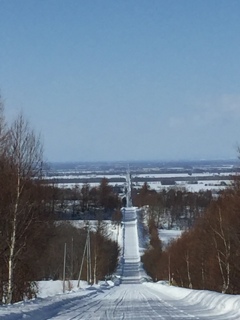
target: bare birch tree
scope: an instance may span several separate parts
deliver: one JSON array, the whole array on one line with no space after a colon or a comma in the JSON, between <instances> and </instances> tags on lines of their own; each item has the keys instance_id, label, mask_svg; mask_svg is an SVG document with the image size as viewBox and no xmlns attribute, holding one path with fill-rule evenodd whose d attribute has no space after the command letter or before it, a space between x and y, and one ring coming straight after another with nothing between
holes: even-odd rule
<instances>
[{"instance_id":1,"label":"bare birch tree","mask_svg":"<svg viewBox=\"0 0 240 320\"><path fill-rule=\"evenodd\" d=\"M7 169L7 183L9 195L6 229L6 237L7 251L5 256L8 272L8 276L6 290L5 302L9 304L13 302L14 282L15 282L14 275L19 256L27 243L28 232L35 218L34 215L37 212L34 210L35 202L31 197L31 193L29 189L31 184L39 178L41 174L42 156L42 145L40 139L29 126L28 122L24 119L23 115L19 115L11 127L9 132L8 143L7 161L6 165Z\"/></svg>"}]
</instances>

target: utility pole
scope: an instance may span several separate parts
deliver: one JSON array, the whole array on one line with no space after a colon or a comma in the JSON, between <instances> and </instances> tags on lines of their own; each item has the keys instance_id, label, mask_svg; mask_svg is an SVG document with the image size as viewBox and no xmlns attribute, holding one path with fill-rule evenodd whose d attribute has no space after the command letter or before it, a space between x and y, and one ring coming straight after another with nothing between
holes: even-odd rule
<instances>
[{"instance_id":1,"label":"utility pole","mask_svg":"<svg viewBox=\"0 0 240 320\"><path fill-rule=\"evenodd\" d=\"M91 282L91 275L89 277L89 269L91 270L91 262L90 247L90 226L88 226L88 230L85 244L84 249L83 255L78 278L78 284L77 286L79 289L80 285L80 280L82 272L83 265L85 257L86 253L87 255L87 280L89 283L89 278ZM90 269L89 266L89 261L90 263ZM90 270L90 274L91 274L91 272Z\"/></svg>"},{"instance_id":2,"label":"utility pole","mask_svg":"<svg viewBox=\"0 0 240 320\"><path fill-rule=\"evenodd\" d=\"M88 240L88 252L87 250L88 254L87 258L88 270L89 271L88 274L89 274L88 277L89 280L88 283L92 284L92 280L91 277L92 273L91 266L91 248L90 237L90 233L89 231Z\"/></svg>"},{"instance_id":3,"label":"utility pole","mask_svg":"<svg viewBox=\"0 0 240 320\"><path fill-rule=\"evenodd\" d=\"M86 239L87 247L87 258L86 256L87 260L87 282L89 285L89 239L88 238L90 237L87 236L87 241Z\"/></svg>"},{"instance_id":4,"label":"utility pole","mask_svg":"<svg viewBox=\"0 0 240 320\"><path fill-rule=\"evenodd\" d=\"M66 242L64 245L64 255L63 270L63 293L65 293L65 282L66 268Z\"/></svg>"},{"instance_id":5,"label":"utility pole","mask_svg":"<svg viewBox=\"0 0 240 320\"><path fill-rule=\"evenodd\" d=\"M88 251L89 255L88 257L89 261L89 281L91 285L92 283L92 266L91 251L91 235L89 231L88 243L89 249Z\"/></svg>"},{"instance_id":6,"label":"utility pole","mask_svg":"<svg viewBox=\"0 0 240 320\"><path fill-rule=\"evenodd\" d=\"M71 250L71 280L73 280L73 248L74 240L72 236Z\"/></svg>"}]
</instances>

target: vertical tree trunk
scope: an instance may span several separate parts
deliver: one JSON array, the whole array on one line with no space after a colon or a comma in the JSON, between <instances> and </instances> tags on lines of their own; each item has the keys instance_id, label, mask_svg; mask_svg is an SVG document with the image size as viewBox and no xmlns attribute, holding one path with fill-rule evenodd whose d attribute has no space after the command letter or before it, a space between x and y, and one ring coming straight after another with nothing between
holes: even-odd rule
<instances>
[{"instance_id":1,"label":"vertical tree trunk","mask_svg":"<svg viewBox=\"0 0 240 320\"><path fill-rule=\"evenodd\" d=\"M63 293L65 293L65 282L66 278L65 280L66 272L66 242L64 245L64 252L63 267Z\"/></svg>"},{"instance_id":2,"label":"vertical tree trunk","mask_svg":"<svg viewBox=\"0 0 240 320\"><path fill-rule=\"evenodd\" d=\"M94 264L94 284L97 284L97 252L95 248Z\"/></svg>"},{"instance_id":3,"label":"vertical tree trunk","mask_svg":"<svg viewBox=\"0 0 240 320\"><path fill-rule=\"evenodd\" d=\"M201 264L201 270L202 284L202 290L206 289L205 288L205 278L204 265L204 261L202 261Z\"/></svg>"},{"instance_id":4,"label":"vertical tree trunk","mask_svg":"<svg viewBox=\"0 0 240 320\"><path fill-rule=\"evenodd\" d=\"M190 265L189 256L189 252L187 251L186 257L187 271L188 280L189 284L189 288L192 289L192 284L190 270Z\"/></svg>"},{"instance_id":5,"label":"vertical tree trunk","mask_svg":"<svg viewBox=\"0 0 240 320\"><path fill-rule=\"evenodd\" d=\"M226 293L229 287L230 283L230 262L229 262L231 254L231 248L229 236L229 231L228 229L224 231L224 228L221 210L219 207L218 211L219 225L219 230L216 230L218 229L212 227L213 234L213 238L217 254L217 259L222 279L222 293ZM222 241L223 245L223 249L221 250L217 240L216 236Z\"/></svg>"},{"instance_id":6,"label":"vertical tree trunk","mask_svg":"<svg viewBox=\"0 0 240 320\"><path fill-rule=\"evenodd\" d=\"M7 296L6 303L9 304L13 303L12 302L13 284L13 277L15 252L16 240L17 222L18 204L20 196L20 177L18 172L17 183L17 191L16 200L14 208L12 224L12 232L9 247L8 270L8 277Z\"/></svg>"},{"instance_id":7,"label":"vertical tree trunk","mask_svg":"<svg viewBox=\"0 0 240 320\"><path fill-rule=\"evenodd\" d=\"M168 258L168 273L169 281L169 285L172 285L171 268L171 257L169 253Z\"/></svg>"},{"instance_id":8,"label":"vertical tree trunk","mask_svg":"<svg viewBox=\"0 0 240 320\"><path fill-rule=\"evenodd\" d=\"M16 240L16 215L13 220L13 230L11 238L10 249L8 261L8 279L7 294L6 304L11 304L12 300L13 284L13 279L14 261L15 246Z\"/></svg>"}]
</instances>

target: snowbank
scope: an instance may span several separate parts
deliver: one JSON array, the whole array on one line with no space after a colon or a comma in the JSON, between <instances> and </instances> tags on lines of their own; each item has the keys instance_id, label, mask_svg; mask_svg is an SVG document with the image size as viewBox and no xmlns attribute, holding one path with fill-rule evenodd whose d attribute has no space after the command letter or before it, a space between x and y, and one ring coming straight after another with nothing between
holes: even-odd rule
<instances>
[{"instance_id":1,"label":"snowbank","mask_svg":"<svg viewBox=\"0 0 240 320\"><path fill-rule=\"evenodd\" d=\"M240 320L240 295L230 295L204 290L195 290L170 286L165 282L161 281L157 283L144 283L144 285L153 290L166 296L171 299L179 300L183 303L190 306L195 306L194 309L198 305L205 308L206 312L213 311L211 312L217 315L220 314L226 314L226 319L228 319L227 315L230 311L232 314L239 315Z\"/></svg>"},{"instance_id":2,"label":"snowbank","mask_svg":"<svg viewBox=\"0 0 240 320\"><path fill-rule=\"evenodd\" d=\"M53 281L54 280L51 280L47 281L40 281L37 283L38 287L38 292L37 297L40 298L44 298L53 296L64 293L63 292L63 281L59 280ZM76 280L68 280L70 281L65 281L65 291L68 292L74 292L80 289L77 287L78 281ZM81 289L85 289L89 287L89 286L86 281L80 281L80 287Z\"/></svg>"},{"instance_id":3,"label":"snowbank","mask_svg":"<svg viewBox=\"0 0 240 320\"><path fill-rule=\"evenodd\" d=\"M84 298L98 295L101 292L108 290L114 286L114 283L111 281L101 282L100 281L98 285L90 286L84 281L80 281L80 288L77 288L77 280L72 280L74 281L70 281L72 287L71 291L67 291L67 281L66 284L66 291L63 295L63 286L62 281L42 281L38 282L39 291L38 298L26 301L22 301L11 305L4 305L0 306L0 319L9 320L17 320L26 318L35 320L50 319L56 312L56 310L63 306L66 306L66 309L74 300L78 301Z\"/></svg>"}]
</instances>

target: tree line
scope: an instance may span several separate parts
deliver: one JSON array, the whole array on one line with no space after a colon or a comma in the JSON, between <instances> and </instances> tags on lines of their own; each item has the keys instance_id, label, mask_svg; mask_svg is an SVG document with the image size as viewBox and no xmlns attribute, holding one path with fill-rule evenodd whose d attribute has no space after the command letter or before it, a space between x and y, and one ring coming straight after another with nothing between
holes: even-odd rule
<instances>
[{"instance_id":1,"label":"tree line","mask_svg":"<svg viewBox=\"0 0 240 320\"><path fill-rule=\"evenodd\" d=\"M146 213L146 219L154 220L158 228L167 227L171 230L175 226L187 229L192 226L198 217L202 215L207 206L209 205L213 198L212 192L210 190L197 192L190 192L183 188L174 188L164 189L158 192L156 190L152 190L146 182L139 191L135 190L134 189L133 198L134 205L147 208Z\"/></svg>"},{"instance_id":2,"label":"tree line","mask_svg":"<svg viewBox=\"0 0 240 320\"><path fill-rule=\"evenodd\" d=\"M63 242L69 242L69 238L74 240L71 270L69 276L76 277L80 257L83 253L86 234L86 230L63 226L55 221L57 192L55 187L47 185L43 178L44 163L43 158L43 147L40 136L36 134L22 114L18 115L12 123L8 123L5 119L3 102L0 98L0 303L11 303L36 296L37 290L36 280L61 278L62 270ZM97 281L116 268L119 250L116 243L108 239L100 224L96 232L91 231L92 247L92 264L95 269L93 279ZM102 204L104 206L104 193L102 189ZM85 279L85 268L81 279Z\"/></svg>"},{"instance_id":3,"label":"tree line","mask_svg":"<svg viewBox=\"0 0 240 320\"><path fill-rule=\"evenodd\" d=\"M64 217L68 219L78 219L87 220L91 219L93 220L98 219L111 220L114 216L116 212L120 210L122 204L117 192L115 192L113 187L109 183L107 178L103 178L98 186L92 187L86 182L82 187L77 184L72 188L62 188L58 187L57 183L52 183L52 191L54 194L54 201L53 205L55 214L57 215L59 219L63 219Z\"/></svg>"},{"instance_id":4,"label":"tree line","mask_svg":"<svg viewBox=\"0 0 240 320\"><path fill-rule=\"evenodd\" d=\"M118 243L108 238L107 227L102 220L97 221L95 226L87 225L83 228L76 228L69 222L62 222L57 224L54 230L54 234L49 242L48 246L40 256L35 258L37 268L34 280L50 279L53 280L63 279L63 259L64 245L66 244L67 248L66 261L66 269L65 276L67 280L78 279L81 265L83 264L81 275L81 280L88 280L89 284L98 283L99 280L104 280L106 275L111 275L116 268L118 260L119 250ZM90 276L88 279L87 269L88 269L86 256L84 259L84 250L89 230L87 229L90 228L90 251L91 253L89 257L91 267Z\"/></svg>"},{"instance_id":5,"label":"tree line","mask_svg":"<svg viewBox=\"0 0 240 320\"><path fill-rule=\"evenodd\" d=\"M202 213L195 221L194 225L188 230L183 233L181 237L169 244L166 249L162 250L161 242L159 245L160 249L156 253L152 259L150 255L152 248L149 248L143 258L147 270L154 280L168 279L171 284L189 288L219 291L223 293L236 294L240 294L240 285L238 280L240 276L240 208L240 184L237 178L232 187L222 192L217 199L212 199L209 204Z\"/></svg>"}]
</instances>

